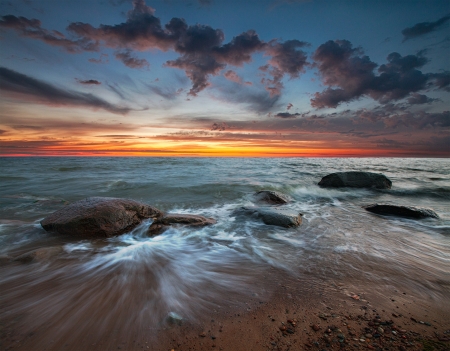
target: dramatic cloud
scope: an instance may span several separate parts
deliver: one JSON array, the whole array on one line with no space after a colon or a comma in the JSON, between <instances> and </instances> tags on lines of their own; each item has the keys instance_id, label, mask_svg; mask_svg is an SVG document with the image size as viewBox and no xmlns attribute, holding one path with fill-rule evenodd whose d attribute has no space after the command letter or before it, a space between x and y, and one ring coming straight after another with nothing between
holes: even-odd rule
<instances>
[{"instance_id":1,"label":"dramatic cloud","mask_svg":"<svg viewBox=\"0 0 450 351\"><path fill-rule=\"evenodd\" d=\"M412 93L408 100L407 100L409 104L428 104L438 100L439 99L434 99L422 94L416 93Z\"/></svg>"},{"instance_id":2,"label":"dramatic cloud","mask_svg":"<svg viewBox=\"0 0 450 351\"><path fill-rule=\"evenodd\" d=\"M261 82L266 86L266 90L270 92L271 96L280 95L283 88L283 85L281 81L285 74L289 75L291 79L298 78L300 73L304 71L305 67L308 65L307 60L307 54L299 49L309 45L308 43L295 40L289 40L282 43L272 40L266 47L265 54L271 56L272 56L267 65L260 67L260 70L267 73L272 76L273 79L263 78Z\"/></svg>"},{"instance_id":3,"label":"dramatic cloud","mask_svg":"<svg viewBox=\"0 0 450 351\"><path fill-rule=\"evenodd\" d=\"M403 29L402 33L404 37L403 41L421 36L437 30L440 28L450 20L450 15L447 15L434 22L422 22L415 25L411 27Z\"/></svg>"},{"instance_id":4,"label":"dramatic cloud","mask_svg":"<svg viewBox=\"0 0 450 351\"><path fill-rule=\"evenodd\" d=\"M75 40L67 39L63 34L58 31L52 30L52 31L41 28L41 22L36 19L28 19L24 17L18 17L11 15L5 15L0 21L0 28L6 28L15 30L22 36L43 41L47 44L61 47L70 53L74 53L84 51L97 51L98 47L97 43L93 42L86 38L83 38Z\"/></svg>"},{"instance_id":5,"label":"dramatic cloud","mask_svg":"<svg viewBox=\"0 0 450 351\"><path fill-rule=\"evenodd\" d=\"M378 75L373 71L378 65L370 60L368 56L364 55L361 48L353 48L350 42L345 40L327 41L319 46L313 57L324 84L330 86L321 93L316 93L311 101L311 105L316 108L337 107L340 103L353 101L363 96L368 96L382 103L386 103L404 98L410 94L425 89L434 83L439 88L446 88L449 84L449 78L447 73L424 74L418 69L425 65L429 60L421 54L403 56L395 52L388 55L387 59L388 63L381 65L378 69Z\"/></svg>"},{"instance_id":6,"label":"dramatic cloud","mask_svg":"<svg viewBox=\"0 0 450 351\"><path fill-rule=\"evenodd\" d=\"M102 83L98 81L93 79L85 80L81 80L77 79L77 82L81 84L88 85L99 85Z\"/></svg>"},{"instance_id":7,"label":"dramatic cloud","mask_svg":"<svg viewBox=\"0 0 450 351\"><path fill-rule=\"evenodd\" d=\"M275 117L282 118L295 118L301 114L297 113L281 112L277 114L276 113Z\"/></svg>"},{"instance_id":8,"label":"dramatic cloud","mask_svg":"<svg viewBox=\"0 0 450 351\"><path fill-rule=\"evenodd\" d=\"M116 59L120 60L123 63L128 67L136 69L143 68L148 68L149 64L147 60L143 59L139 59L135 57L132 56L132 54L131 50L123 50L125 51L116 52L115 55Z\"/></svg>"},{"instance_id":9,"label":"dramatic cloud","mask_svg":"<svg viewBox=\"0 0 450 351\"><path fill-rule=\"evenodd\" d=\"M208 26L198 25L190 26L176 44L175 50L182 54L178 59L167 62L167 66L180 68L185 70L186 74L191 80L193 84L189 94L195 96L202 90L209 86L208 75L218 75L221 70L225 68L227 64L236 66L240 66L251 61L251 54L255 52L263 49L265 45L254 31L247 31L233 38L230 43L222 45L224 39L224 35L222 31Z\"/></svg>"},{"instance_id":10,"label":"dramatic cloud","mask_svg":"<svg viewBox=\"0 0 450 351\"><path fill-rule=\"evenodd\" d=\"M125 114L129 112L129 108L114 105L94 95L90 94L62 89L45 82L0 66L0 89L6 94L14 96L19 94L28 96L31 100L36 102L54 106L64 105L75 106L80 106L98 109L99 108L104 109L112 113Z\"/></svg>"},{"instance_id":11,"label":"dramatic cloud","mask_svg":"<svg viewBox=\"0 0 450 351\"><path fill-rule=\"evenodd\" d=\"M100 25L96 27L88 23L76 22L69 24L67 31L72 35L72 39L67 38L60 32L43 29L39 20L12 16L4 16L0 26L16 30L19 34L43 41L51 45L62 47L69 52L74 53L85 51L97 51L102 47L116 49L115 58L131 68L142 68L149 67L148 61L134 57L133 51L147 51L155 48L164 51L173 50L179 54L178 58L166 62L166 66L183 69L193 85L188 94L194 96L210 85L208 77L217 75L229 65L239 67L252 61L252 55L257 52L262 52L270 58L265 71L272 78L264 78L263 83L272 96L279 95L283 87L281 80L286 74L291 78L297 78L307 65L305 52L301 50L307 43L296 40L281 42L273 40L268 43L261 40L255 31L250 30L237 35L229 43L224 43L224 34L222 30L199 24L189 25L182 18L173 18L163 26L159 18L154 16L154 9L146 5L144 0L134 0L132 10L127 13L127 21L114 25ZM90 58L91 63L105 63L103 54L99 59ZM229 74L224 77L240 83L237 77Z\"/></svg>"},{"instance_id":12,"label":"dramatic cloud","mask_svg":"<svg viewBox=\"0 0 450 351\"><path fill-rule=\"evenodd\" d=\"M450 92L450 71L444 71L446 72L438 73L432 73L428 75L430 79L434 81L434 84L439 88L437 89L442 89L448 92Z\"/></svg>"}]
</instances>

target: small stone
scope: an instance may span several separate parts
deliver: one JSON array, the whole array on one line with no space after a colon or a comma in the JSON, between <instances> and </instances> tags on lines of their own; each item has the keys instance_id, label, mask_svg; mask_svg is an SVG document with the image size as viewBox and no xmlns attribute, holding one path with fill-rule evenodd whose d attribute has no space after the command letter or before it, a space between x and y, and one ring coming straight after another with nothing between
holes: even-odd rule
<instances>
[{"instance_id":1,"label":"small stone","mask_svg":"<svg viewBox=\"0 0 450 351\"><path fill-rule=\"evenodd\" d=\"M384 333L384 329L382 327L378 327L377 329L380 334L383 334Z\"/></svg>"},{"instance_id":2,"label":"small stone","mask_svg":"<svg viewBox=\"0 0 450 351\"><path fill-rule=\"evenodd\" d=\"M286 331L287 328L285 326L281 326L279 327L280 331Z\"/></svg>"},{"instance_id":3,"label":"small stone","mask_svg":"<svg viewBox=\"0 0 450 351\"><path fill-rule=\"evenodd\" d=\"M364 338L360 338L359 341L361 342L365 342L365 339Z\"/></svg>"},{"instance_id":4,"label":"small stone","mask_svg":"<svg viewBox=\"0 0 450 351\"><path fill-rule=\"evenodd\" d=\"M373 338L373 335L369 333L368 333L364 335L366 336L365 337L369 339Z\"/></svg>"},{"instance_id":5,"label":"small stone","mask_svg":"<svg viewBox=\"0 0 450 351\"><path fill-rule=\"evenodd\" d=\"M319 327L316 323L315 325L312 325L311 328L315 331L321 330L320 329L320 325Z\"/></svg>"},{"instance_id":6,"label":"small stone","mask_svg":"<svg viewBox=\"0 0 450 351\"><path fill-rule=\"evenodd\" d=\"M204 332L203 332L198 335L201 337L206 337L206 333Z\"/></svg>"}]
</instances>

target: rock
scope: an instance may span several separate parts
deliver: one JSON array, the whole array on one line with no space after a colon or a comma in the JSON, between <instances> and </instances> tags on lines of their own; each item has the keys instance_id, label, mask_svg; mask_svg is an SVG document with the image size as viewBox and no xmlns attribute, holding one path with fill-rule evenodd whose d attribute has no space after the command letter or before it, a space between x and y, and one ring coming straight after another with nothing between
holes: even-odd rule
<instances>
[{"instance_id":1,"label":"rock","mask_svg":"<svg viewBox=\"0 0 450 351\"><path fill-rule=\"evenodd\" d=\"M42 248L25 253L19 256L14 258L13 261L16 261L24 263L36 262L40 262L45 261L63 252L63 247L61 246L56 246L52 247Z\"/></svg>"},{"instance_id":2,"label":"rock","mask_svg":"<svg viewBox=\"0 0 450 351\"><path fill-rule=\"evenodd\" d=\"M175 224L179 224L197 227L215 224L216 220L212 218L209 218L198 215L180 214L167 214L155 220L149 228L148 233L150 235L156 235L161 233L168 229L169 226Z\"/></svg>"},{"instance_id":3,"label":"rock","mask_svg":"<svg viewBox=\"0 0 450 351\"><path fill-rule=\"evenodd\" d=\"M265 190L257 192L253 195L255 199L257 202L261 202L272 205L278 205L287 204L290 200L287 196L281 193L274 191Z\"/></svg>"},{"instance_id":4,"label":"rock","mask_svg":"<svg viewBox=\"0 0 450 351\"><path fill-rule=\"evenodd\" d=\"M55 232L64 235L79 236L92 238L97 237L109 237L119 235L130 231L147 218L156 218L162 216L162 212L154 207L132 200L126 199L99 197L91 197L73 203L64 207L43 219L41 222L42 227L49 232Z\"/></svg>"},{"instance_id":5,"label":"rock","mask_svg":"<svg viewBox=\"0 0 450 351\"><path fill-rule=\"evenodd\" d=\"M302 222L302 214L292 210L286 209L277 208L269 207L241 207L233 213L236 214L246 214L255 215L260 218L265 224L279 226L288 228L291 227L298 227Z\"/></svg>"},{"instance_id":6,"label":"rock","mask_svg":"<svg viewBox=\"0 0 450 351\"><path fill-rule=\"evenodd\" d=\"M371 204L364 207L367 211L383 215L391 215L403 217L416 218L418 219L430 217L433 218L440 218L433 210L424 208L418 208L410 206L403 206L388 204Z\"/></svg>"},{"instance_id":7,"label":"rock","mask_svg":"<svg viewBox=\"0 0 450 351\"><path fill-rule=\"evenodd\" d=\"M318 185L324 187L344 187L367 188L390 189L393 183L386 177L382 174L368 172L352 171L349 172L338 172L330 174L322 178Z\"/></svg>"},{"instance_id":8,"label":"rock","mask_svg":"<svg viewBox=\"0 0 450 351\"><path fill-rule=\"evenodd\" d=\"M181 316L174 312L169 312L166 319L169 324L176 325L182 325L183 321L183 319Z\"/></svg>"}]
</instances>

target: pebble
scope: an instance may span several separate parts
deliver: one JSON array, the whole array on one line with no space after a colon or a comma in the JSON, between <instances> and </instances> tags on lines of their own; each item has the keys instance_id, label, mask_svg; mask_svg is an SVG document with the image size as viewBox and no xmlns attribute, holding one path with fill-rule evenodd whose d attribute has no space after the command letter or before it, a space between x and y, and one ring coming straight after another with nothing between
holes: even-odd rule
<instances>
[{"instance_id":1,"label":"pebble","mask_svg":"<svg viewBox=\"0 0 450 351\"><path fill-rule=\"evenodd\" d=\"M380 334L383 334L384 333L384 329L382 327L378 327L377 329Z\"/></svg>"},{"instance_id":2,"label":"pebble","mask_svg":"<svg viewBox=\"0 0 450 351\"><path fill-rule=\"evenodd\" d=\"M371 339L373 337L372 334L368 333L364 335L366 336L365 337L369 339Z\"/></svg>"},{"instance_id":3,"label":"pebble","mask_svg":"<svg viewBox=\"0 0 450 351\"><path fill-rule=\"evenodd\" d=\"M316 324L311 326L314 331L316 331L320 330L320 326L319 326Z\"/></svg>"},{"instance_id":4,"label":"pebble","mask_svg":"<svg viewBox=\"0 0 450 351\"><path fill-rule=\"evenodd\" d=\"M362 338L358 340L361 342L365 342L365 340L366 339Z\"/></svg>"},{"instance_id":5,"label":"pebble","mask_svg":"<svg viewBox=\"0 0 450 351\"><path fill-rule=\"evenodd\" d=\"M201 337L206 337L206 333L204 332L203 332L198 335Z\"/></svg>"}]
</instances>

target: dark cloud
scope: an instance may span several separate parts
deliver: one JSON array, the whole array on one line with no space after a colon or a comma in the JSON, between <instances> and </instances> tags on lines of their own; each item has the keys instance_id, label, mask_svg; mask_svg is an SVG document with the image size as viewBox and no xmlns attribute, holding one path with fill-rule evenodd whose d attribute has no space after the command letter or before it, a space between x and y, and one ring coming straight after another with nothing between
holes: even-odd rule
<instances>
[{"instance_id":1,"label":"dark cloud","mask_svg":"<svg viewBox=\"0 0 450 351\"><path fill-rule=\"evenodd\" d=\"M418 70L429 61L422 54L402 56L395 52L388 55L386 64L379 66L377 76L374 71L378 65L370 60L360 48L353 48L351 43L346 40L327 41L314 52L313 58L321 76L323 83L329 87L320 93L316 92L310 104L315 108L336 107L343 102L349 102L364 96L368 96L382 103L387 103L407 97L411 93L417 92L434 84L439 88L446 88L450 83L448 73L425 74Z\"/></svg>"},{"instance_id":2,"label":"dark cloud","mask_svg":"<svg viewBox=\"0 0 450 351\"><path fill-rule=\"evenodd\" d=\"M409 104L429 104L435 101L440 100L438 99L434 99L422 94L416 93L412 93L408 100L407 100Z\"/></svg>"},{"instance_id":3,"label":"dark cloud","mask_svg":"<svg viewBox=\"0 0 450 351\"><path fill-rule=\"evenodd\" d=\"M19 94L28 96L33 101L50 105L60 105L81 106L93 108L101 108L113 113L124 114L128 113L130 109L125 107L114 105L92 94L84 93L63 89L37 79L0 66L0 90L7 94L14 95Z\"/></svg>"},{"instance_id":4,"label":"dark cloud","mask_svg":"<svg viewBox=\"0 0 450 351\"><path fill-rule=\"evenodd\" d=\"M50 45L61 47L70 53L74 53L84 51L98 51L98 43L92 41L86 38L84 38L73 40L66 38L63 34L58 31L52 30L52 31L42 28L41 27L41 22L36 19L28 19L24 17L18 17L11 15L5 15L0 21L0 28L6 28L15 30L22 36L40 40Z\"/></svg>"},{"instance_id":5,"label":"dark cloud","mask_svg":"<svg viewBox=\"0 0 450 351\"><path fill-rule=\"evenodd\" d=\"M442 89L448 92L450 92L450 71L445 71L441 73L432 73L428 74L429 79L433 81L434 81L435 87L436 85L438 89Z\"/></svg>"},{"instance_id":6,"label":"dark cloud","mask_svg":"<svg viewBox=\"0 0 450 351\"><path fill-rule=\"evenodd\" d=\"M297 40L290 40L283 42L272 40L265 48L265 54L271 56L271 58L268 65L260 67L260 70L267 73L272 76L272 79L267 78L263 78L262 82L266 87L272 96L281 94L281 90L283 89L283 85L281 81L285 74L289 75L291 79L299 77L300 73L304 71L305 67L308 65L307 60L307 54L299 49L309 45L308 43Z\"/></svg>"},{"instance_id":7,"label":"dark cloud","mask_svg":"<svg viewBox=\"0 0 450 351\"><path fill-rule=\"evenodd\" d=\"M92 79L86 80L81 80L77 79L77 82L81 84L90 85L99 85L102 83L97 80Z\"/></svg>"},{"instance_id":8,"label":"dark cloud","mask_svg":"<svg viewBox=\"0 0 450 351\"><path fill-rule=\"evenodd\" d=\"M209 78L217 75L229 65L239 67L252 61L252 55L257 52L262 52L270 58L265 72L270 76L263 81L272 96L279 95L283 87L281 80L286 74L291 78L297 78L307 65L306 54L302 49L308 44L297 40L290 40L283 42L274 39L268 43L261 40L255 31L250 30L233 37L230 42L224 44L224 34L222 30L199 24L189 25L181 18L173 18L165 25L154 15L155 11L142 0L134 0L132 9L128 12L126 21L115 25L100 24L97 28L88 23L76 22L70 23L66 30L72 35L70 39L60 32L43 29L39 20L12 16L4 16L0 26L16 30L21 35L41 40L51 45L62 47L69 52L98 51L102 46L116 50L115 57L131 68L142 68L150 66L147 61L133 56L133 51L147 51L155 48L164 51L173 50L179 54L178 58L166 62L166 66L183 69L193 84L189 94L194 96L210 85ZM91 58L89 62L104 63L103 54L99 59ZM204 5L210 1L204 0Z\"/></svg>"},{"instance_id":9,"label":"dark cloud","mask_svg":"<svg viewBox=\"0 0 450 351\"><path fill-rule=\"evenodd\" d=\"M424 22L418 23L411 27L403 29L402 33L404 37L403 41L404 41L424 35L439 29L446 23L450 20L450 14L445 16L434 22Z\"/></svg>"},{"instance_id":10,"label":"dark cloud","mask_svg":"<svg viewBox=\"0 0 450 351\"><path fill-rule=\"evenodd\" d=\"M222 123L213 123L212 127L211 125L211 130L214 131L224 131L230 127L224 122L220 122Z\"/></svg>"},{"instance_id":11,"label":"dark cloud","mask_svg":"<svg viewBox=\"0 0 450 351\"><path fill-rule=\"evenodd\" d=\"M149 62L145 59L139 59L135 57L133 57L131 50L124 50L115 53L115 57L128 67L136 69L147 68L149 67Z\"/></svg>"},{"instance_id":12,"label":"dark cloud","mask_svg":"<svg viewBox=\"0 0 450 351\"><path fill-rule=\"evenodd\" d=\"M211 75L216 75L229 64L236 66L240 66L251 61L251 54L262 49L265 45L254 31L247 31L235 37L229 43L221 45L224 39L224 35L222 31L203 25L188 26L188 28L178 41L174 49L182 55L178 59L166 62L166 66L175 67L185 70L186 74L191 80L193 84L189 94L194 96L210 85L208 78Z\"/></svg>"},{"instance_id":13,"label":"dark cloud","mask_svg":"<svg viewBox=\"0 0 450 351\"><path fill-rule=\"evenodd\" d=\"M127 21L116 25L101 25L97 28L87 23L78 22L72 23L67 28L70 32L88 42L98 45L102 43L107 47L118 49L129 49L143 51L150 49L155 48L165 51L173 47L175 43L187 27L186 23L181 19L174 18L163 28L161 24L160 19L154 16L154 9L146 5L144 1L136 0L133 3L133 9L127 13Z\"/></svg>"},{"instance_id":14,"label":"dark cloud","mask_svg":"<svg viewBox=\"0 0 450 351\"><path fill-rule=\"evenodd\" d=\"M277 114L276 113L275 117L282 118L295 118L301 114L297 113L281 112Z\"/></svg>"}]
</instances>

